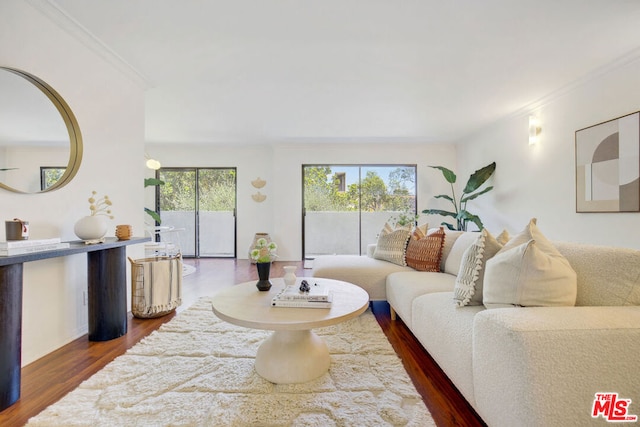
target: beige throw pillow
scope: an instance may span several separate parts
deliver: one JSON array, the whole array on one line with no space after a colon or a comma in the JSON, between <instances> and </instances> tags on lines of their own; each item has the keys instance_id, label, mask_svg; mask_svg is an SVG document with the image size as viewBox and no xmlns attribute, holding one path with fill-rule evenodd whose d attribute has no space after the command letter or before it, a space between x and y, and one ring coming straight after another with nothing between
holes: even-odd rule
<instances>
[{"instance_id":1,"label":"beige throw pillow","mask_svg":"<svg viewBox=\"0 0 640 427\"><path fill-rule=\"evenodd\" d=\"M503 230L496 238L497 242L501 244L501 245L505 245L510 240L510 236L507 230Z\"/></svg>"},{"instance_id":2,"label":"beige throw pillow","mask_svg":"<svg viewBox=\"0 0 640 427\"><path fill-rule=\"evenodd\" d=\"M493 258L487 261L483 290L483 304L488 308L510 307L517 306L571 306L575 305L577 290L577 281L576 274L569 263L540 231L537 227L536 220L532 219L525 229L508 242Z\"/></svg>"},{"instance_id":3,"label":"beige throw pillow","mask_svg":"<svg viewBox=\"0 0 640 427\"><path fill-rule=\"evenodd\" d=\"M465 250L456 279L454 290L454 303L459 307L467 305L483 305L483 284L485 272L485 263L490 259L503 247L486 229L483 229L474 243Z\"/></svg>"},{"instance_id":4,"label":"beige throw pillow","mask_svg":"<svg viewBox=\"0 0 640 427\"><path fill-rule=\"evenodd\" d=\"M407 242L411 234L410 229L403 227L394 229L390 224L386 223L379 235L376 247L373 256L376 259L384 260L402 266L406 266L405 255Z\"/></svg>"},{"instance_id":5,"label":"beige throw pillow","mask_svg":"<svg viewBox=\"0 0 640 427\"><path fill-rule=\"evenodd\" d=\"M418 240L424 237L428 234L429 228L429 227L428 223L424 223L424 224L414 227L411 233L411 239L415 239Z\"/></svg>"}]
</instances>

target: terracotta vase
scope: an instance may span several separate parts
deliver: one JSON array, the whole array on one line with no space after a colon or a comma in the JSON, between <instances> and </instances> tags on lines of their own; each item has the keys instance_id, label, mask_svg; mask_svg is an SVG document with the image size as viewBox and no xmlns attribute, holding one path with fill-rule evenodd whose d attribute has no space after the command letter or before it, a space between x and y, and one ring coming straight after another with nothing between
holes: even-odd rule
<instances>
[{"instance_id":1,"label":"terracotta vase","mask_svg":"<svg viewBox=\"0 0 640 427\"><path fill-rule=\"evenodd\" d=\"M258 273L259 281L255 284L259 291L268 291L272 286L269 280L270 269L271 263L269 262L257 262L256 265Z\"/></svg>"}]
</instances>

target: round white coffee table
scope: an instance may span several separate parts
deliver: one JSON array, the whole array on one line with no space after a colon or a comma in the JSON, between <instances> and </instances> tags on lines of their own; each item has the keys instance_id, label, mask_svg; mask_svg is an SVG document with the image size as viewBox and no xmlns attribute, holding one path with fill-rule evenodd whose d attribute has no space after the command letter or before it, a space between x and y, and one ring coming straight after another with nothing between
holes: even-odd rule
<instances>
[{"instance_id":1,"label":"round white coffee table","mask_svg":"<svg viewBox=\"0 0 640 427\"><path fill-rule=\"evenodd\" d=\"M332 325L357 317L367 309L369 304L369 296L362 288L347 282L318 278L299 278L297 284L306 279L310 285L317 283L334 291L331 308L306 308L272 307L271 302L272 298L285 287L282 278L269 279L273 286L269 291L263 292L257 290L255 281L242 283L223 290L214 295L212 304L214 313L221 319L236 325L254 329L273 330L273 334L261 344L256 354L255 369L260 376L274 383L283 384L306 382L321 376L329 370L330 360L327 344L311 330Z\"/></svg>"}]
</instances>

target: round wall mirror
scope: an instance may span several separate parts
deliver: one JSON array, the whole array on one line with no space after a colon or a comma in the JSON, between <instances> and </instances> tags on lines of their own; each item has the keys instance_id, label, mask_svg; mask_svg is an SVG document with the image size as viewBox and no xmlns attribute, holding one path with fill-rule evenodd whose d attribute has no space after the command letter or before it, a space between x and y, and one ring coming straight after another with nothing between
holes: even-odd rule
<instances>
[{"instance_id":1,"label":"round wall mirror","mask_svg":"<svg viewBox=\"0 0 640 427\"><path fill-rule=\"evenodd\" d=\"M75 117L64 99L49 85L35 76L20 70L0 66L0 188L19 193L38 193L56 190L70 182L79 169L82 157L82 139L79 127Z\"/></svg>"}]
</instances>

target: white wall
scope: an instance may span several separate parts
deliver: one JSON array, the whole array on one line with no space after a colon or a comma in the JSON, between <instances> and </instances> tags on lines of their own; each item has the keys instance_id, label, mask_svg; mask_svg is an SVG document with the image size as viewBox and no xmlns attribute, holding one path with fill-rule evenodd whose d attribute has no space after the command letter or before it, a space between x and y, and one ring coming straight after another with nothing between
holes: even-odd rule
<instances>
[{"instance_id":1,"label":"white wall","mask_svg":"<svg viewBox=\"0 0 640 427\"><path fill-rule=\"evenodd\" d=\"M431 169L427 165L441 165L455 169L455 147L423 144L363 144L309 143L299 145L280 144L264 146L246 146L242 147L189 145L185 144L168 145L152 144L147 145L147 153L152 157L160 160L164 167L237 167L237 232L238 258L246 259L249 246L256 232L268 232L273 240L279 245L278 256L281 261L301 260L302 254L302 164L418 164L418 211L437 206L433 195L448 191L439 171ZM258 176L268 182L260 191L268 197L263 203L255 203L251 197L257 190L250 185ZM442 218L428 218L423 219L437 225ZM146 204L152 206L152 198Z\"/></svg>"},{"instance_id":2,"label":"white wall","mask_svg":"<svg viewBox=\"0 0 640 427\"><path fill-rule=\"evenodd\" d=\"M62 189L44 194L16 194L0 189L0 222L17 217L30 221L31 238L60 237L66 240L77 240L72 231L75 221L89 213L88 199L92 190L111 197L116 218L111 221L108 235L113 236L116 224L125 223L133 225L135 235L143 233L144 121L144 105L143 90L95 53L24 1L7 0L0 2L0 65L21 69L41 78L58 91L70 106L77 118L84 141L84 155L81 167L74 180ZM86 255L76 255L69 257L33 262L24 264L23 320L23 366L87 332L87 308L83 302L83 294L86 290ZM128 252L132 257L142 256L144 252L141 247L131 246ZM0 229L0 240L4 240L5 233L3 225Z\"/></svg>"},{"instance_id":3,"label":"white wall","mask_svg":"<svg viewBox=\"0 0 640 427\"><path fill-rule=\"evenodd\" d=\"M19 165L19 169L3 174L6 178L3 183L20 191L33 192L40 192L41 186L40 167L45 166L51 167L66 166L69 159L69 147L64 148L58 147L41 147L27 146L25 147L12 147L5 150L4 154L6 161L5 165Z\"/></svg>"},{"instance_id":4,"label":"white wall","mask_svg":"<svg viewBox=\"0 0 640 427\"><path fill-rule=\"evenodd\" d=\"M517 117L508 118L458 143L459 167L466 175L492 161L497 161L497 170L493 179L494 191L478 199L474 204L490 231L500 232L504 228L513 233L521 230L531 217L537 217L540 230L551 239L640 248L640 213L575 213L575 131L640 110L640 60L636 60L599 75L553 99L533 111L541 120L542 131L539 144L528 146L528 111Z\"/></svg>"}]
</instances>

